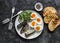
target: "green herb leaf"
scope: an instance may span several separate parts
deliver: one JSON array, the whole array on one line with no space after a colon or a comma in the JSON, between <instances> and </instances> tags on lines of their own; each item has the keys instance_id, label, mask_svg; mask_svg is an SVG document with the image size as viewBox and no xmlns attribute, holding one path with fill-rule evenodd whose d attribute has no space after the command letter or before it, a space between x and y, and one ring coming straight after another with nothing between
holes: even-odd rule
<instances>
[{"instance_id":1,"label":"green herb leaf","mask_svg":"<svg viewBox=\"0 0 60 43\"><path fill-rule=\"evenodd\" d=\"M19 16L19 20L22 20L23 17L24 21L29 21L31 16L30 16L32 12L29 11L25 11L21 13L17 16Z\"/></svg>"}]
</instances>

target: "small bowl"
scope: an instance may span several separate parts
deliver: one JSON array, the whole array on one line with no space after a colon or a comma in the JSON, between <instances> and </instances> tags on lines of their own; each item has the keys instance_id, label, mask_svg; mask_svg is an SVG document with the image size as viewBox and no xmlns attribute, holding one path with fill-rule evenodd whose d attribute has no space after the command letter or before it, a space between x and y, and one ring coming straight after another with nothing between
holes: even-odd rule
<instances>
[{"instance_id":1,"label":"small bowl","mask_svg":"<svg viewBox=\"0 0 60 43\"><path fill-rule=\"evenodd\" d=\"M42 3L39 2L34 5L36 6L34 6L37 11L41 11L43 8L43 7Z\"/></svg>"}]
</instances>

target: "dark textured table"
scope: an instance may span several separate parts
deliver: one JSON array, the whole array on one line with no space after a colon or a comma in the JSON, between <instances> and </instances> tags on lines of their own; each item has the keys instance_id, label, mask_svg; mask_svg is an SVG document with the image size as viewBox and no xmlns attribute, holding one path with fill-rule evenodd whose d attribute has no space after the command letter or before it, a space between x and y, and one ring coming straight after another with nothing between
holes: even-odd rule
<instances>
[{"instance_id":1,"label":"dark textured table","mask_svg":"<svg viewBox=\"0 0 60 43\"><path fill-rule=\"evenodd\" d=\"M59 17L60 17L60 1L58 0L57 1L53 0L0 0L0 43L60 43L60 26L58 26L56 30L54 32L50 32L48 29L47 24L44 24L44 29L42 33L39 37L36 38L31 40L28 40L21 38L18 34L17 35L14 25L12 30L8 30L8 25L9 23L3 25L2 23L2 19L3 21L4 19L9 17L10 19L11 13L11 9L14 5L16 8L14 15L19 11L22 10L31 9L32 10L36 10L34 8L34 4L37 2L41 2L42 3L44 7L49 6L53 6L57 9ZM37 12L41 14L41 16L43 15L41 13L43 12ZM13 22L14 24L15 19L14 17Z\"/></svg>"}]
</instances>

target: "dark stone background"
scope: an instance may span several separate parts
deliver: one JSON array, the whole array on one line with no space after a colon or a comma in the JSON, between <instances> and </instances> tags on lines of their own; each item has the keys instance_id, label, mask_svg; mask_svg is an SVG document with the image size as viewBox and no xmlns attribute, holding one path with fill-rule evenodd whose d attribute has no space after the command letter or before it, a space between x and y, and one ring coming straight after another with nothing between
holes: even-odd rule
<instances>
[{"instance_id":1,"label":"dark stone background","mask_svg":"<svg viewBox=\"0 0 60 43\"><path fill-rule=\"evenodd\" d=\"M11 9L14 5L16 7L15 14L20 10L24 10L28 9L35 10L34 8L34 4L37 2L41 2L42 3L44 7L49 6L53 6L57 9L59 17L60 17L60 0L0 0L0 43L60 43L60 26L58 27L57 28L54 32L50 32L48 29L47 24L44 24L44 29L42 33L39 37L36 38L31 40L28 40L21 38L18 34L17 35L14 25L12 30L8 30L8 24L10 23L8 23L4 25L2 24L2 20L4 20L4 19L9 17L10 19L11 13ZM14 17L13 22L14 24L15 19ZM42 16L42 12L37 12L40 13Z\"/></svg>"}]
</instances>

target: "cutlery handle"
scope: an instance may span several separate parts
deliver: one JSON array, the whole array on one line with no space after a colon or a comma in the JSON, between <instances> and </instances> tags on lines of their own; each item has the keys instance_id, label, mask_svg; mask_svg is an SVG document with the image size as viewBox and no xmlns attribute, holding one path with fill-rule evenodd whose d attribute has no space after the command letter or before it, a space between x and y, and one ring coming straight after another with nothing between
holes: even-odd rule
<instances>
[{"instance_id":1,"label":"cutlery handle","mask_svg":"<svg viewBox=\"0 0 60 43\"><path fill-rule=\"evenodd\" d=\"M21 10L20 12L13 16L11 17L13 18L17 16L18 14L22 12Z\"/></svg>"},{"instance_id":2,"label":"cutlery handle","mask_svg":"<svg viewBox=\"0 0 60 43\"><path fill-rule=\"evenodd\" d=\"M13 23L10 22L8 28L10 31L12 29Z\"/></svg>"},{"instance_id":3,"label":"cutlery handle","mask_svg":"<svg viewBox=\"0 0 60 43\"><path fill-rule=\"evenodd\" d=\"M11 20L12 22L12 18L15 10L15 7L13 7L12 10Z\"/></svg>"}]
</instances>

